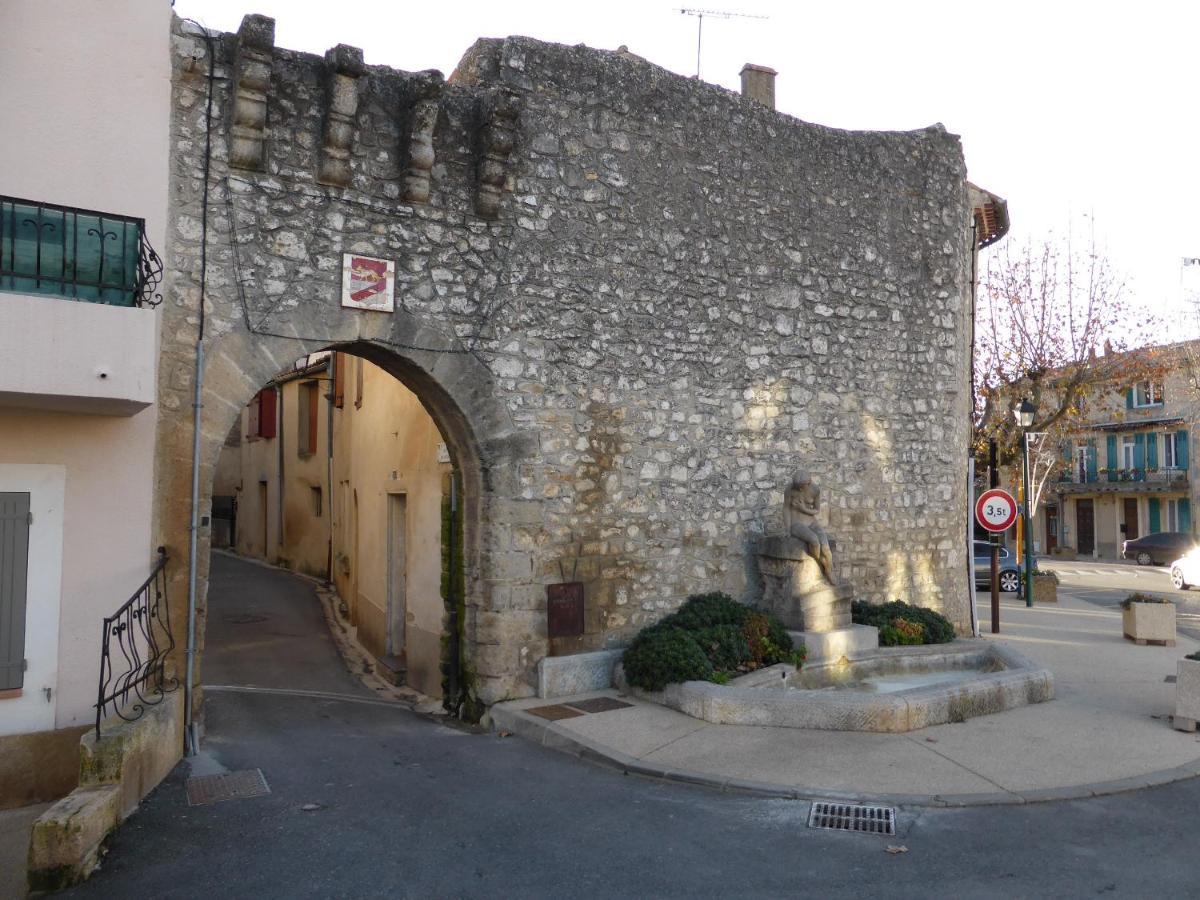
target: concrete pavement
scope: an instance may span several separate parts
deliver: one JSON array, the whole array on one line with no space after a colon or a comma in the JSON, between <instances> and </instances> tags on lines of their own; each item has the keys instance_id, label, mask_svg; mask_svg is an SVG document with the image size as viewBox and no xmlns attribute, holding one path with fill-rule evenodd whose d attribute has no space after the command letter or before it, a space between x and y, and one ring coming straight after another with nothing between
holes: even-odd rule
<instances>
[{"instance_id":1,"label":"concrete pavement","mask_svg":"<svg viewBox=\"0 0 1200 900\"><path fill-rule=\"evenodd\" d=\"M1055 674L1056 700L900 735L711 724L633 697L623 697L629 708L552 721L524 712L549 701L525 700L503 704L492 712L497 725L545 744L647 775L783 796L883 799L900 803L944 805L1020 803L1118 792L1200 774L1200 742L1195 735L1175 731L1168 720L1173 710L1175 661L1200 645L1182 635L1176 647L1138 646L1122 638L1120 610L1098 607L1061 590L1059 603L1028 608L1017 599L1001 601L1002 635L990 636L989 610L981 603L981 628L986 639L1004 642Z\"/></svg>"}]
</instances>

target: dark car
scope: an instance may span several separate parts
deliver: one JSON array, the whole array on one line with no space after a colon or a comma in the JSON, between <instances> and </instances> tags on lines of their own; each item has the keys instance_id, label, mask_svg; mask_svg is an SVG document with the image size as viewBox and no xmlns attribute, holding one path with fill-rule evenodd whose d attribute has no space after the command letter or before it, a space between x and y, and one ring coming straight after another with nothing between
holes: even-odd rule
<instances>
[{"instance_id":1,"label":"dark car","mask_svg":"<svg viewBox=\"0 0 1200 900\"><path fill-rule=\"evenodd\" d=\"M1139 565L1168 565L1196 547L1196 542L1191 534L1180 532L1158 532L1123 542L1121 555L1126 559L1135 559Z\"/></svg>"},{"instance_id":2,"label":"dark car","mask_svg":"<svg viewBox=\"0 0 1200 900\"><path fill-rule=\"evenodd\" d=\"M1006 547L1000 547L999 570L999 590L1006 593L1016 592L1020 590L1023 568ZM975 586L977 590L989 590L991 575L991 546L988 542L976 540L974 544L975 570Z\"/></svg>"}]
</instances>

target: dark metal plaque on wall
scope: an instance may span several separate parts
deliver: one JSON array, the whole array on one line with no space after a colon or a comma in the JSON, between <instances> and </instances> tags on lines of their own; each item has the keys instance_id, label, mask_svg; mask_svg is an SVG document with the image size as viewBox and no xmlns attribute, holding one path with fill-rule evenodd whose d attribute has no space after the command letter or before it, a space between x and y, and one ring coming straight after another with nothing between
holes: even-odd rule
<instances>
[{"instance_id":1,"label":"dark metal plaque on wall","mask_svg":"<svg viewBox=\"0 0 1200 900\"><path fill-rule=\"evenodd\" d=\"M547 585L548 634L550 638L577 636L584 634L584 584L579 581Z\"/></svg>"}]
</instances>

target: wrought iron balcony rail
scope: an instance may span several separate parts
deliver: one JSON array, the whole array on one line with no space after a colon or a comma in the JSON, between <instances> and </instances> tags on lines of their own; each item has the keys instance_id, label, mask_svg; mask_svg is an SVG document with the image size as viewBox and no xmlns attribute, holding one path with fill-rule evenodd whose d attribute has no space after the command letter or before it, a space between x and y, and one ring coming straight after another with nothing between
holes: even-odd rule
<instances>
[{"instance_id":1,"label":"wrought iron balcony rail","mask_svg":"<svg viewBox=\"0 0 1200 900\"><path fill-rule=\"evenodd\" d=\"M160 546L158 560L149 577L120 609L103 620L101 659L95 727L99 739L102 719L111 713L126 721L135 721L143 716L148 708L160 704L179 684L178 679L167 673L167 661L176 644L172 632L166 592L166 567L168 559L165 549Z\"/></svg>"},{"instance_id":2,"label":"wrought iron balcony rail","mask_svg":"<svg viewBox=\"0 0 1200 900\"><path fill-rule=\"evenodd\" d=\"M120 306L156 306L162 299L156 291L162 277L163 263L146 238L144 220L96 211L0 196L0 291L45 294L89 302Z\"/></svg>"},{"instance_id":3,"label":"wrought iron balcony rail","mask_svg":"<svg viewBox=\"0 0 1200 900\"><path fill-rule=\"evenodd\" d=\"M1187 469L1175 467L1159 468L1100 469L1082 478L1079 472L1069 470L1062 472L1056 481L1061 484L1134 484L1140 483L1164 485L1177 484L1187 484Z\"/></svg>"}]
</instances>

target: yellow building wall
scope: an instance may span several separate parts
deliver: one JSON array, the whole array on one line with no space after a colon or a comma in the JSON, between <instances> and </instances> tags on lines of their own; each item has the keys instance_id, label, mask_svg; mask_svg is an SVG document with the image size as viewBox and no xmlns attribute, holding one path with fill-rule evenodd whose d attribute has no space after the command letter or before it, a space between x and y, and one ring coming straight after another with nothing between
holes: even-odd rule
<instances>
[{"instance_id":1,"label":"yellow building wall","mask_svg":"<svg viewBox=\"0 0 1200 900\"><path fill-rule=\"evenodd\" d=\"M350 610L360 640L374 655L398 654L400 648L389 645L389 504L403 496L407 522L403 539L406 561L404 630L408 685L435 698L441 695L440 665L443 606L441 595L441 505L443 476L451 472L450 464L437 462L441 435L416 396L389 374L363 359L346 359L346 384L343 408L334 410L334 470L333 483L334 583ZM362 369L361 406L357 389L359 365Z\"/></svg>"}]
</instances>

